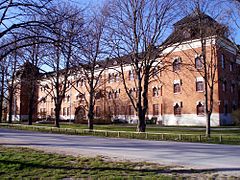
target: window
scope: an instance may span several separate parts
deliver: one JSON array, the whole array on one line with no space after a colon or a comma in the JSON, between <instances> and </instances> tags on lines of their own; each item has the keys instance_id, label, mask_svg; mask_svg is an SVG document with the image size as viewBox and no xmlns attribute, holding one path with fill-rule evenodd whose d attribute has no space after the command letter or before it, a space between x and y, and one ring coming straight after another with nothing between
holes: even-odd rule
<instances>
[{"instance_id":1,"label":"window","mask_svg":"<svg viewBox=\"0 0 240 180\"><path fill-rule=\"evenodd\" d=\"M134 74L133 70L129 70L129 80L134 80Z\"/></svg>"},{"instance_id":2,"label":"window","mask_svg":"<svg viewBox=\"0 0 240 180\"><path fill-rule=\"evenodd\" d=\"M224 54L221 54L221 63L222 69L225 69L225 58Z\"/></svg>"},{"instance_id":3,"label":"window","mask_svg":"<svg viewBox=\"0 0 240 180\"><path fill-rule=\"evenodd\" d=\"M204 115L204 107L203 103L199 102L197 105L197 115L199 116Z\"/></svg>"},{"instance_id":4,"label":"window","mask_svg":"<svg viewBox=\"0 0 240 180\"><path fill-rule=\"evenodd\" d=\"M131 105L128 106L129 114L130 115L134 115L134 107Z\"/></svg>"},{"instance_id":5,"label":"window","mask_svg":"<svg viewBox=\"0 0 240 180\"><path fill-rule=\"evenodd\" d=\"M153 90L153 97L158 97L159 93L159 92L158 88L154 87Z\"/></svg>"},{"instance_id":6,"label":"window","mask_svg":"<svg viewBox=\"0 0 240 180\"><path fill-rule=\"evenodd\" d=\"M54 97L51 97L51 101L53 104L54 100Z\"/></svg>"},{"instance_id":7,"label":"window","mask_svg":"<svg viewBox=\"0 0 240 180\"><path fill-rule=\"evenodd\" d=\"M204 84L202 79L198 80L200 79L197 79L196 86L196 91L199 92L203 92L204 90Z\"/></svg>"},{"instance_id":8,"label":"window","mask_svg":"<svg viewBox=\"0 0 240 180\"><path fill-rule=\"evenodd\" d=\"M132 96L133 98L134 94L134 89L130 89L129 92L130 96Z\"/></svg>"},{"instance_id":9,"label":"window","mask_svg":"<svg viewBox=\"0 0 240 180\"><path fill-rule=\"evenodd\" d=\"M178 93L181 92L181 87L180 82L175 82L174 85L174 93Z\"/></svg>"},{"instance_id":10,"label":"window","mask_svg":"<svg viewBox=\"0 0 240 180\"><path fill-rule=\"evenodd\" d=\"M175 72L180 70L181 59L179 58L178 58L174 60L173 63L173 71Z\"/></svg>"},{"instance_id":11,"label":"window","mask_svg":"<svg viewBox=\"0 0 240 180\"><path fill-rule=\"evenodd\" d=\"M100 98L104 95L102 95L102 91L101 90L97 92L95 96L96 101L97 100L102 99Z\"/></svg>"},{"instance_id":12,"label":"window","mask_svg":"<svg viewBox=\"0 0 240 180\"><path fill-rule=\"evenodd\" d=\"M114 73L109 73L108 76L108 83L111 83L115 81L115 77Z\"/></svg>"},{"instance_id":13,"label":"window","mask_svg":"<svg viewBox=\"0 0 240 180\"><path fill-rule=\"evenodd\" d=\"M84 79L81 79L80 82L80 86L84 86Z\"/></svg>"},{"instance_id":14,"label":"window","mask_svg":"<svg viewBox=\"0 0 240 180\"><path fill-rule=\"evenodd\" d=\"M51 108L51 116L55 115L54 114L54 108Z\"/></svg>"},{"instance_id":15,"label":"window","mask_svg":"<svg viewBox=\"0 0 240 180\"><path fill-rule=\"evenodd\" d=\"M159 105L157 104L153 104L153 116L159 115Z\"/></svg>"},{"instance_id":16,"label":"window","mask_svg":"<svg viewBox=\"0 0 240 180\"><path fill-rule=\"evenodd\" d=\"M100 117L100 106L96 106L96 117Z\"/></svg>"},{"instance_id":17,"label":"window","mask_svg":"<svg viewBox=\"0 0 240 180\"><path fill-rule=\"evenodd\" d=\"M222 88L223 92L226 92L227 90L227 82L225 80L222 84Z\"/></svg>"},{"instance_id":18,"label":"window","mask_svg":"<svg viewBox=\"0 0 240 180\"><path fill-rule=\"evenodd\" d=\"M120 90L121 89L117 90L114 92L114 96L115 98L119 98Z\"/></svg>"},{"instance_id":19,"label":"window","mask_svg":"<svg viewBox=\"0 0 240 180\"><path fill-rule=\"evenodd\" d=\"M199 56L195 58L195 68L198 69L202 69L203 67L202 57L200 56Z\"/></svg>"},{"instance_id":20,"label":"window","mask_svg":"<svg viewBox=\"0 0 240 180\"><path fill-rule=\"evenodd\" d=\"M118 82L119 82L120 78L120 74L118 72L115 76L115 81Z\"/></svg>"},{"instance_id":21,"label":"window","mask_svg":"<svg viewBox=\"0 0 240 180\"><path fill-rule=\"evenodd\" d=\"M63 111L63 116L66 116L66 108L64 106Z\"/></svg>"},{"instance_id":22,"label":"window","mask_svg":"<svg viewBox=\"0 0 240 180\"><path fill-rule=\"evenodd\" d=\"M176 103L174 107L174 115L176 116L180 116L181 114L181 104L180 103Z\"/></svg>"},{"instance_id":23,"label":"window","mask_svg":"<svg viewBox=\"0 0 240 180\"><path fill-rule=\"evenodd\" d=\"M67 102L70 102L70 95L67 95Z\"/></svg>"},{"instance_id":24,"label":"window","mask_svg":"<svg viewBox=\"0 0 240 180\"><path fill-rule=\"evenodd\" d=\"M231 62L229 68L229 69L232 73L233 69L233 65L234 66L233 62Z\"/></svg>"},{"instance_id":25,"label":"window","mask_svg":"<svg viewBox=\"0 0 240 180\"><path fill-rule=\"evenodd\" d=\"M67 116L71 115L70 114L70 107L68 107L67 110Z\"/></svg>"},{"instance_id":26,"label":"window","mask_svg":"<svg viewBox=\"0 0 240 180\"><path fill-rule=\"evenodd\" d=\"M108 99L112 99L112 92L108 92Z\"/></svg>"}]
</instances>

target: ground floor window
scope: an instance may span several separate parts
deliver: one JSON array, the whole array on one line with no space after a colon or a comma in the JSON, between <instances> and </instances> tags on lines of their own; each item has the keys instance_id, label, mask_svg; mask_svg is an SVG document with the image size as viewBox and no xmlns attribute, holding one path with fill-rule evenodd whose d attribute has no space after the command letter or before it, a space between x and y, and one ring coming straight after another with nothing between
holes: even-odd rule
<instances>
[{"instance_id":1,"label":"ground floor window","mask_svg":"<svg viewBox=\"0 0 240 180\"><path fill-rule=\"evenodd\" d=\"M154 116L159 115L159 104L153 104L153 114Z\"/></svg>"},{"instance_id":2,"label":"ground floor window","mask_svg":"<svg viewBox=\"0 0 240 180\"><path fill-rule=\"evenodd\" d=\"M181 114L181 109L182 109L180 104L178 103L176 103L174 107L174 115L176 116L180 116Z\"/></svg>"},{"instance_id":3,"label":"ground floor window","mask_svg":"<svg viewBox=\"0 0 240 180\"><path fill-rule=\"evenodd\" d=\"M200 101L197 105L197 115L204 115L204 106Z\"/></svg>"}]
</instances>

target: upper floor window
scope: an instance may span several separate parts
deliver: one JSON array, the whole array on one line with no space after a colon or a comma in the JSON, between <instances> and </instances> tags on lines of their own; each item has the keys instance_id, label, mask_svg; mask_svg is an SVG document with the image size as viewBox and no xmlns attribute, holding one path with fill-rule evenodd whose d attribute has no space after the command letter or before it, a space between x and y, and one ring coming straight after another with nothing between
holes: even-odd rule
<instances>
[{"instance_id":1,"label":"upper floor window","mask_svg":"<svg viewBox=\"0 0 240 180\"><path fill-rule=\"evenodd\" d=\"M174 89L173 87L174 93L178 93L181 92L181 81L179 80L175 80L174 83Z\"/></svg>"},{"instance_id":2,"label":"upper floor window","mask_svg":"<svg viewBox=\"0 0 240 180\"><path fill-rule=\"evenodd\" d=\"M133 70L129 70L129 80L134 80L134 74Z\"/></svg>"},{"instance_id":3,"label":"upper floor window","mask_svg":"<svg viewBox=\"0 0 240 180\"><path fill-rule=\"evenodd\" d=\"M202 77L198 77L200 78L197 78L196 85L196 91L201 92L205 91L204 90L204 82Z\"/></svg>"},{"instance_id":4,"label":"upper floor window","mask_svg":"<svg viewBox=\"0 0 240 180\"><path fill-rule=\"evenodd\" d=\"M180 70L181 66L181 59L180 58L176 58L175 60L174 58L173 65L173 71L175 72Z\"/></svg>"},{"instance_id":5,"label":"upper floor window","mask_svg":"<svg viewBox=\"0 0 240 180\"><path fill-rule=\"evenodd\" d=\"M197 105L197 115L204 115L204 107L203 103L199 102Z\"/></svg>"},{"instance_id":6,"label":"upper floor window","mask_svg":"<svg viewBox=\"0 0 240 180\"><path fill-rule=\"evenodd\" d=\"M70 95L67 95L67 102L70 102Z\"/></svg>"},{"instance_id":7,"label":"upper floor window","mask_svg":"<svg viewBox=\"0 0 240 180\"><path fill-rule=\"evenodd\" d=\"M120 93L120 89L119 89L114 92L114 96L115 98L119 98Z\"/></svg>"},{"instance_id":8,"label":"upper floor window","mask_svg":"<svg viewBox=\"0 0 240 180\"><path fill-rule=\"evenodd\" d=\"M153 90L153 97L157 97L159 95L159 91L158 88L154 87Z\"/></svg>"},{"instance_id":9,"label":"upper floor window","mask_svg":"<svg viewBox=\"0 0 240 180\"><path fill-rule=\"evenodd\" d=\"M112 91L108 92L108 99L112 99L112 92L110 92Z\"/></svg>"},{"instance_id":10,"label":"upper floor window","mask_svg":"<svg viewBox=\"0 0 240 180\"><path fill-rule=\"evenodd\" d=\"M225 55L223 54L221 54L221 65L222 69L225 69Z\"/></svg>"},{"instance_id":11,"label":"upper floor window","mask_svg":"<svg viewBox=\"0 0 240 180\"><path fill-rule=\"evenodd\" d=\"M202 57L201 56L197 56L195 59L195 68L198 69L202 69L203 68L203 64Z\"/></svg>"},{"instance_id":12,"label":"upper floor window","mask_svg":"<svg viewBox=\"0 0 240 180\"><path fill-rule=\"evenodd\" d=\"M182 103L176 103L174 106L174 115L176 116L180 116L181 115Z\"/></svg>"},{"instance_id":13,"label":"upper floor window","mask_svg":"<svg viewBox=\"0 0 240 180\"><path fill-rule=\"evenodd\" d=\"M118 82L120 81L120 73L117 73L115 76L115 81Z\"/></svg>"}]
</instances>

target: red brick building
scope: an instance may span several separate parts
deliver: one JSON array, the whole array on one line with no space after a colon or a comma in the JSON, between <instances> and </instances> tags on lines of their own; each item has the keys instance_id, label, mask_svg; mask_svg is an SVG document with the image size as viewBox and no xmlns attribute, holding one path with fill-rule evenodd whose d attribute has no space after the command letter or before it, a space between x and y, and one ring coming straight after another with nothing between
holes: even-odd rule
<instances>
[{"instance_id":1,"label":"red brick building","mask_svg":"<svg viewBox=\"0 0 240 180\"><path fill-rule=\"evenodd\" d=\"M174 43L169 47L164 50L163 54L172 53L164 59L163 66L169 64L161 71L156 71L156 74L151 78L148 95L149 100L148 119L157 119L157 122L166 125L206 125L206 119L204 109L205 103L204 94L205 90L204 75L204 64L202 61L202 39L197 32L200 30L190 24L196 21L197 16L193 13L176 23L174 32L169 37L167 41L173 39ZM215 31L212 33L212 29L217 29L220 25L207 15L201 14L206 26L205 29L206 33L203 38L205 43L204 47L208 69L213 78L211 79L214 83L213 90L213 110L211 118L211 125L216 126L230 124L232 123L231 112L240 107L240 57L239 48L227 38L224 36L224 32ZM102 84L100 88L103 95L98 97L96 95L95 114L95 118L114 118L125 119L132 123L137 122L137 118L136 113L125 91L119 71L120 67L117 60L113 59L109 61L109 66L104 72L101 79ZM85 119L86 116L85 101L89 95L85 83L85 79L79 72L79 75L74 74L68 78L69 86L62 105L61 118L66 120L69 119ZM37 117L42 118L54 115L54 102L52 97L45 90L46 86L51 86L47 73L39 75L37 95L39 103L36 103L37 109ZM126 64L124 68L125 77L128 78L127 85L131 91L132 96L136 96L137 89L134 82L134 72L130 64ZM27 91L27 86L21 85L20 96L17 97L17 106L21 109L27 108L22 105L26 103L27 98L23 98L23 92ZM20 110L18 115L27 118L26 110Z\"/></svg>"}]
</instances>

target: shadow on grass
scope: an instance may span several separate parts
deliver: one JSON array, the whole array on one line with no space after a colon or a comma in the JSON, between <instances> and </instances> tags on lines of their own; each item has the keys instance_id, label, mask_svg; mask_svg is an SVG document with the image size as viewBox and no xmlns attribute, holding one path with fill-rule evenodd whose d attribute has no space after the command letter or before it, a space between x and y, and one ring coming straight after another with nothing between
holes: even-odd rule
<instances>
[{"instance_id":1,"label":"shadow on grass","mask_svg":"<svg viewBox=\"0 0 240 180\"><path fill-rule=\"evenodd\" d=\"M68 170L75 170L94 171L117 171L136 172L140 172L144 173L144 172L148 173L165 174L170 174L174 173L183 174L204 173L225 172L236 171L240 171L240 168L227 168L207 169L168 169L168 167L164 167L167 169L145 169L147 168L139 169L130 168L112 167L83 167L85 168L79 167L65 166L51 165L47 165L32 163L22 162L7 160L0 160L0 163L9 165L12 164L18 164L22 166L20 167L27 168L31 168L52 169L57 170L55 169Z\"/></svg>"}]
</instances>

